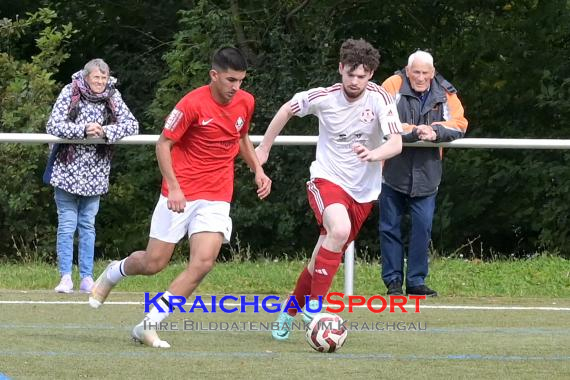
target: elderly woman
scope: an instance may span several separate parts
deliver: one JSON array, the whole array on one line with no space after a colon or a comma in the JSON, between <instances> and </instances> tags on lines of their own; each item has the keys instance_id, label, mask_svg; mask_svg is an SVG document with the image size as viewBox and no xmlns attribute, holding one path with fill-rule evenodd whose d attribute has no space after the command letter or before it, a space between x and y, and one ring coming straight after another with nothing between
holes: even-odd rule
<instances>
[{"instance_id":1,"label":"elderly woman","mask_svg":"<svg viewBox=\"0 0 570 380\"><path fill-rule=\"evenodd\" d=\"M93 59L87 63L83 69L72 76L72 82L64 87L57 99L46 127L48 133L60 138L73 139L99 138L104 140L106 144L54 144L43 180L54 187L55 199L58 216L57 243L57 254L61 281L54 291L62 293L73 293L72 271L74 236L77 229L79 234L78 262L81 280L80 292L90 293L93 285L92 277L95 239L95 218L99 208L100 196L108 192L110 168L113 149L110 144L126 136L137 134L139 126L137 121L115 88L116 79L110 76L109 66L101 59Z\"/></svg>"}]
</instances>

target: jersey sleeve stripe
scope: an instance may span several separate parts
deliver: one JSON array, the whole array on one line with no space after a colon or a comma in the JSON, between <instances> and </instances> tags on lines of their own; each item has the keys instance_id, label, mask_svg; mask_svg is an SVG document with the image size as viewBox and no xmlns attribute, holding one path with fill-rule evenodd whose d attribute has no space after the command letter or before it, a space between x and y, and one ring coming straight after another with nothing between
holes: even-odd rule
<instances>
[{"instance_id":1,"label":"jersey sleeve stripe","mask_svg":"<svg viewBox=\"0 0 570 380\"><path fill-rule=\"evenodd\" d=\"M326 96L330 94L329 92L324 92L319 94L315 96L314 96L311 98L309 98L309 103L310 103L321 97Z\"/></svg>"},{"instance_id":2,"label":"jersey sleeve stripe","mask_svg":"<svg viewBox=\"0 0 570 380\"><path fill-rule=\"evenodd\" d=\"M391 133L397 134L401 132L397 126L396 123L392 122L390 122L389 124L388 122L389 129Z\"/></svg>"},{"instance_id":3,"label":"jersey sleeve stripe","mask_svg":"<svg viewBox=\"0 0 570 380\"><path fill-rule=\"evenodd\" d=\"M382 97L384 101L384 104L387 105L391 104L394 102L392 96L383 88L382 87L372 83L369 83L367 87L368 90L374 92L379 93Z\"/></svg>"},{"instance_id":4,"label":"jersey sleeve stripe","mask_svg":"<svg viewBox=\"0 0 570 380\"><path fill-rule=\"evenodd\" d=\"M299 103L300 102L296 101L291 104L291 106L292 112L296 114L297 113L301 110L300 109Z\"/></svg>"},{"instance_id":5,"label":"jersey sleeve stripe","mask_svg":"<svg viewBox=\"0 0 570 380\"><path fill-rule=\"evenodd\" d=\"M317 97L322 96L327 94L327 92L323 90L321 91L317 91L310 94L309 94L308 98L309 102L310 102Z\"/></svg>"},{"instance_id":6,"label":"jersey sleeve stripe","mask_svg":"<svg viewBox=\"0 0 570 380\"><path fill-rule=\"evenodd\" d=\"M310 93L308 97L309 102L311 102L315 99L322 96L325 96L333 92L339 91L341 87L340 84L336 84L325 89L320 89Z\"/></svg>"}]
</instances>

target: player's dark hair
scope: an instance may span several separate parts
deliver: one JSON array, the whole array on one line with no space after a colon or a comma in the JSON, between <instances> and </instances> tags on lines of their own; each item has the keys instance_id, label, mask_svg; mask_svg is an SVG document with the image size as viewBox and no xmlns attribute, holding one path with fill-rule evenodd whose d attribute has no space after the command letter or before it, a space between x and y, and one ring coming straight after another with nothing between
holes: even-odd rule
<instances>
[{"instance_id":1,"label":"player's dark hair","mask_svg":"<svg viewBox=\"0 0 570 380\"><path fill-rule=\"evenodd\" d=\"M238 49L233 47L224 47L217 50L214 54L212 60L212 69L223 72L228 70L243 71L247 71L247 61L245 57L242 52Z\"/></svg>"},{"instance_id":2,"label":"player's dark hair","mask_svg":"<svg viewBox=\"0 0 570 380\"><path fill-rule=\"evenodd\" d=\"M345 66L349 66L352 71L362 64L367 71L374 71L378 68L380 60L380 52L369 43L363 39L353 40L355 39L347 39L342 45L340 49L340 62Z\"/></svg>"}]
</instances>

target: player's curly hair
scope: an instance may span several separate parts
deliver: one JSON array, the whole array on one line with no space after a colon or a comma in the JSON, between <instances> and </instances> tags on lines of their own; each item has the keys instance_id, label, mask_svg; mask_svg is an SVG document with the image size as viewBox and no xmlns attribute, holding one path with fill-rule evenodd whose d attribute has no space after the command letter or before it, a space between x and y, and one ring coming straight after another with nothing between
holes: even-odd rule
<instances>
[{"instance_id":1,"label":"player's curly hair","mask_svg":"<svg viewBox=\"0 0 570 380\"><path fill-rule=\"evenodd\" d=\"M378 68L380 60L380 52L369 43L363 39L347 39L342 45L340 49L340 61L344 66L348 65L354 71L361 63L367 71L374 71Z\"/></svg>"}]
</instances>

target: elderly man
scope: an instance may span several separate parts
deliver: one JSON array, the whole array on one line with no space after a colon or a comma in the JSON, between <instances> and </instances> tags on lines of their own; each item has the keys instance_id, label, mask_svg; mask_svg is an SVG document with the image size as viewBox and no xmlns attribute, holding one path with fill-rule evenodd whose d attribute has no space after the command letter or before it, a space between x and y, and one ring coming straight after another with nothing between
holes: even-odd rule
<instances>
[{"instance_id":1,"label":"elderly man","mask_svg":"<svg viewBox=\"0 0 570 380\"><path fill-rule=\"evenodd\" d=\"M384 177L380 199L380 221L379 225L382 262L382 278L388 289L387 295L402 295L404 279L404 245L402 239L401 223L404 213L409 209L411 220L405 280L407 294L433 296L437 296L437 292L426 286L425 279L428 274L428 252L437 192L442 176L442 156L440 148L405 147L401 154L386 160L383 170ZM432 55L424 51L417 51L410 55L405 69L386 79L382 85L396 100L398 112L404 132L403 142L427 141L438 142L451 141L464 136L468 123L464 116L464 110L458 98L456 89L435 70Z\"/></svg>"}]
</instances>

